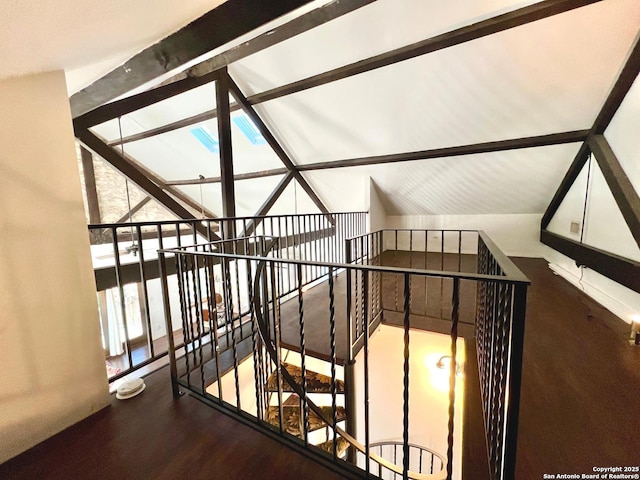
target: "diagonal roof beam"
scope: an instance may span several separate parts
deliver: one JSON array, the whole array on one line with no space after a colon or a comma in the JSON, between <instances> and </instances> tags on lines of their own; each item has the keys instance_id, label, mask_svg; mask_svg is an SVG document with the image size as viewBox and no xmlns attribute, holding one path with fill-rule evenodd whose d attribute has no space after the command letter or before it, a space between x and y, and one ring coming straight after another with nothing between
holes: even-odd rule
<instances>
[{"instance_id":1,"label":"diagonal roof beam","mask_svg":"<svg viewBox=\"0 0 640 480\"><path fill-rule=\"evenodd\" d=\"M294 177L294 171L289 171L282 179L275 188L273 192L269 196L255 214L254 217L262 217L266 215L276 202ZM263 218L256 218L247 225L246 224L244 232L239 237L251 236L261 222L262 224Z\"/></svg>"},{"instance_id":2,"label":"diagonal roof beam","mask_svg":"<svg viewBox=\"0 0 640 480\"><path fill-rule=\"evenodd\" d=\"M200 63L182 72L163 83L173 82L186 77L199 77L205 75L286 40L375 2L377 0L351 0L347 1L332 1L254 38Z\"/></svg>"},{"instance_id":3,"label":"diagonal roof beam","mask_svg":"<svg viewBox=\"0 0 640 480\"><path fill-rule=\"evenodd\" d=\"M634 44L629 53L615 83L610 92L604 104L591 129L593 134L603 134L606 129L609 125L631 87L640 72L640 32L636 37Z\"/></svg>"},{"instance_id":4,"label":"diagonal roof beam","mask_svg":"<svg viewBox=\"0 0 640 480\"><path fill-rule=\"evenodd\" d=\"M583 143L566 173L545 212L543 215L541 222L541 229L545 230L564 199L567 193L575 181L583 167L588 160L590 152L586 142Z\"/></svg>"},{"instance_id":5,"label":"diagonal roof beam","mask_svg":"<svg viewBox=\"0 0 640 480\"><path fill-rule=\"evenodd\" d=\"M373 70L379 68L474 40L562 13L591 4L596 3L603 0L546 0L513 11L412 44L316 75L248 97L249 102L253 105L271 100Z\"/></svg>"},{"instance_id":6,"label":"diagonal roof beam","mask_svg":"<svg viewBox=\"0 0 640 480\"><path fill-rule=\"evenodd\" d=\"M287 168L292 172L295 178L321 212L324 213L332 224L334 220L327 208L313 190L284 150L263 121L247 100L233 79L225 73L228 77L230 93L242 108L245 113L252 121L263 136L269 145Z\"/></svg>"},{"instance_id":7,"label":"diagonal roof beam","mask_svg":"<svg viewBox=\"0 0 640 480\"><path fill-rule=\"evenodd\" d=\"M593 135L588 139L588 144L595 157L598 164L618 206L637 244L640 248L640 198L634 188L608 142L603 135Z\"/></svg>"},{"instance_id":8,"label":"diagonal roof beam","mask_svg":"<svg viewBox=\"0 0 640 480\"><path fill-rule=\"evenodd\" d=\"M130 218L144 207L144 206L153 199L148 195L139 202L134 206L133 206L129 212L127 212L114 222L113 223L117 224L129 221Z\"/></svg>"},{"instance_id":9,"label":"diagonal roof beam","mask_svg":"<svg viewBox=\"0 0 640 480\"><path fill-rule=\"evenodd\" d=\"M163 189L163 185L158 178L150 178L149 172L125 158L118 152L112 148L107 146L103 141L94 134L88 130L76 130L76 137L84 146L107 161L149 195L181 219L193 219L194 215L190 212ZM196 228L200 234L206 237L208 236L207 228L198 224ZM186 195L181 194L178 198L186 203L185 199ZM191 200L191 204L196 203ZM172 194L178 193L171 191Z\"/></svg>"},{"instance_id":10,"label":"diagonal roof beam","mask_svg":"<svg viewBox=\"0 0 640 480\"><path fill-rule=\"evenodd\" d=\"M250 2L243 0L228 0L219 6L152 46L147 48L91 85L71 96L70 101L73 118L83 114L173 70L196 58L221 46L289 12L306 4L310 0L254 0Z\"/></svg>"},{"instance_id":11,"label":"diagonal roof beam","mask_svg":"<svg viewBox=\"0 0 640 480\"><path fill-rule=\"evenodd\" d=\"M590 130L590 134L584 142L553 197L542 218L541 229L545 230L586 162L590 153L590 149L587 140L593 135L603 134L610 123L632 85L640 72L640 33L639 33L616 80Z\"/></svg>"},{"instance_id":12,"label":"diagonal roof beam","mask_svg":"<svg viewBox=\"0 0 640 480\"><path fill-rule=\"evenodd\" d=\"M77 117L73 121L74 127L80 129L89 128L107 121L133 112L203 85L217 79L216 73L194 78L187 78L150 90L98 107L91 111Z\"/></svg>"}]
</instances>

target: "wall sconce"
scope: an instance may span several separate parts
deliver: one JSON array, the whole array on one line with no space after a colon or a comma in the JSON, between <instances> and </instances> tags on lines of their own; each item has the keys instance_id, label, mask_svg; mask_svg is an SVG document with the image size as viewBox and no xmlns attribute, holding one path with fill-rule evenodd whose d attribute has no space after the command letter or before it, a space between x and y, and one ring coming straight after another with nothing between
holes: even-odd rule
<instances>
[{"instance_id":1,"label":"wall sconce","mask_svg":"<svg viewBox=\"0 0 640 480\"><path fill-rule=\"evenodd\" d=\"M450 365L452 360L451 356L447 355L442 355L435 364L437 368L449 371L450 369ZM456 362L455 368L456 376L461 376L463 372L463 368L461 364Z\"/></svg>"}]
</instances>

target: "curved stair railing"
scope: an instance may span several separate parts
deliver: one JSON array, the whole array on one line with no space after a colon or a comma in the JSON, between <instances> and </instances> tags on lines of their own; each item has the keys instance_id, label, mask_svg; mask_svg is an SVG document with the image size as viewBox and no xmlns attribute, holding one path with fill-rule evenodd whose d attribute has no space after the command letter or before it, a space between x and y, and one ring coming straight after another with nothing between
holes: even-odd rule
<instances>
[{"instance_id":1,"label":"curved stair railing","mask_svg":"<svg viewBox=\"0 0 640 480\"><path fill-rule=\"evenodd\" d=\"M408 444L409 471L415 471L421 474L425 473L429 475L437 474L445 470L446 460L442 455L426 447L411 443ZM402 462L404 454L404 444L400 441L384 441L372 443L369 448L374 451L378 451L379 456L391 462L395 465ZM379 463L378 476L385 479L385 472L393 476L396 472L383 470L382 465Z\"/></svg>"},{"instance_id":2,"label":"curved stair railing","mask_svg":"<svg viewBox=\"0 0 640 480\"><path fill-rule=\"evenodd\" d=\"M271 285L263 285L268 260L267 256L277 244L277 239L265 242L262 258L257 265L254 279L252 301L257 329L265 349L270 359L276 366L276 374L280 398L282 386L285 382L300 399L302 403L333 431L334 437L326 442L330 442L334 445L319 447L327 451L333 451L334 461L336 457L337 446L340 436L351 447L378 465L380 470L384 469L398 475L404 476L405 472L404 468L376 453L371 449L381 444L372 444L365 446L343 429L336 425L335 404L330 407L333 414L333 419L327 413L327 407L318 406L309 398L305 383L306 375L304 364L304 349L301 353L302 361L302 384L300 384L288 370L285 363L280 360L279 329L279 313L276 306L271 307L275 313L273 342L267 321L263 313L263 308L268 308L268 302L264 302L260 292L267 292L269 287L276 288L276 284L272 277ZM413 480L434 480L443 479L447 477L446 460L442 456L428 449L409 444L408 448L419 448L423 451L427 451L440 461L440 471L425 473L410 470L406 472L406 478ZM278 403L280 427L283 431L282 424L284 418L282 401L279 397ZM300 427L307 444L306 419L308 414L303 411L304 424ZM397 442L401 447L406 446L401 442Z\"/></svg>"}]
</instances>

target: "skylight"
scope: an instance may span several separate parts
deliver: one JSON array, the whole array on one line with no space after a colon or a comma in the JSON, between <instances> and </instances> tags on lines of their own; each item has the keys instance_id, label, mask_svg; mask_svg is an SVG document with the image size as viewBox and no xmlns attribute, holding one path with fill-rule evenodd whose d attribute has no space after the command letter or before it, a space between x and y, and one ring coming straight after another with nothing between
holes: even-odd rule
<instances>
[{"instance_id":1,"label":"skylight","mask_svg":"<svg viewBox=\"0 0 640 480\"><path fill-rule=\"evenodd\" d=\"M266 141L262 135L251 121L244 115L240 115L233 118L233 121L236 125L243 133L248 140L254 145L266 144Z\"/></svg>"},{"instance_id":2,"label":"skylight","mask_svg":"<svg viewBox=\"0 0 640 480\"><path fill-rule=\"evenodd\" d=\"M203 146L212 153L219 153L219 144L217 140L213 138L212 134L206 126L200 126L189 130Z\"/></svg>"}]
</instances>

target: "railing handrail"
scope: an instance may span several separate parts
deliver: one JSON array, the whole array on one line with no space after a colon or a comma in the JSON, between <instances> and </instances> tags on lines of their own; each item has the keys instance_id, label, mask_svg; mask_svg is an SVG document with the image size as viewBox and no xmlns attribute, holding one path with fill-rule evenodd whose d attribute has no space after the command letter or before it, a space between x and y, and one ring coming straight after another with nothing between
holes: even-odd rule
<instances>
[{"instance_id":1,"label":"railing handrail","mask_svg":"<svg viewBox=\"0 0 640 480\"><path fill-rule=\"evenodd\" d=\"M412 232L420 231L425 232L448 232L471 233L477 233L479 238L483 240L484 243L502 270L504 274L497 277L507 279L509 283L519 283L528 285L532 282L526 276L498 247L483 230L463 229L442 229L420 228L390 229L386 228L346 238L345 241L350 241L369 236L375 235L380 232L401 232L405 231ZM451 276L463 279L475 279L480 280L483 278L463 278L453 274L459 272L446 272L452 274ZM406 269L408 272L412 269Z\"/></svg>"},{"instance_id":2,"label":"railing handrail","mask_svg":"<svg viewBox=\"0 0 640 480\"><path fill-rule=\"evenodd\" d=\"M442 466L442 470L445 470L446 460L444 456L437 452L427 447L410 442L406 445L410 448L413 448L422 451L427 452L440 461ZM370 449L379 447L392 446L401 446L405 447L403 441L391 440L386 441L375 442L370 444ZM441 472L436 472L433 474L437 474Z\"/></svg>"},{"instance_id":3,"label":"railing handrail","mask_svg":"<svg viewBox=\"0 0 640 480\"><path fill-rule=\"evenodd\" d=\"M262 313L262 308L260 294L260 284L262 280L262 273L269 258L263 256L256 268L253 289L253 301L255 318L259 334L269 355L279 371L283 379L300 398L304 398L307 405L317 416L329 426L333 425L333 421L327 417L323 411L313 402L295 380L293 376L277 361L278 357L275 346L271 343ZM366 455L368 449L348 433L334 424L333 428L335 439L339 435L357 450ZM370 451L368 457L384 467L400 475L404 474L403 469ZM416 472L410 471L406 473L410 480L440 480L442 471L436 474L423 474ZM272 240L265 250L265 255L277 244L277 240ZM178 252L176 253L197 255L203 252Z\"/></svg>"},{"instance_id":4,"label":"railing handrail","mask_svg":"<svg viewBox=\"0 0 640 480\"><path fill-rule=\"evenodd\" d=\"M325 217L327 213L301 213L299 214L265 215L242 216L230 217L198 218L182 219L156 221L128 222L114 223L87 224L89 229L121 228L126 228L138 226L147 226L168 225L183 224L206 221L216 223L227 221L249 220L258 219L293 217L316 216ZM330 212L329 215L337 215L358 214L369 213L366 211L356 211L354 212Z\"/></svg>"},{"instance_id":5,"label":"railing handrail","mask_svg":"<svg viewBox=\"0 0 640 480\"><path fill-rule=\"evenodd\" d=\"M296 265L310 266L329 267L336 269L347 269L363 270L394 274L409 274L423 276L442 278L456 278L460 280L486 281L491 282L499 282L513 284L529 284L529 279L516 279L506 276L462 272L405 268L392 267L377 265L348 264L344 263L330 262L309 261L296 259L276 258L266 259L266 260L281 263ZM179 248L159 249L158 252L166 254L177 254L192 253L200 255L234 259L261 261L265 260L265 257L242 255L232 253L228 254L216 252L209 252L195 251L191 252L185 249L191 248L200 247L209 243L187 246L183 246Z\"/></svg>"},{"instance_id":6,"label":"railing handrail","mask_svg":"<svg viewBox=\"0 0 640 480\"><path fill-rule=\"evenodd\" d=\"M517 283L522 283L530 285L530 280L526 276L498 247L483 230L478 230L478 235L503 271L505 276L518 281Z\"/></svg>"}]
</instances>

